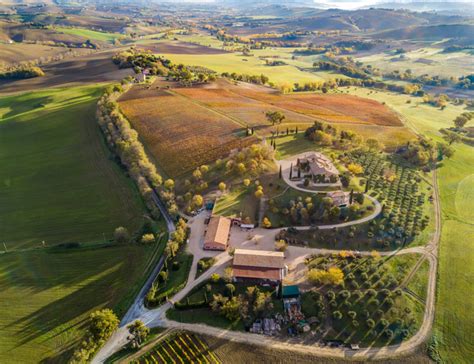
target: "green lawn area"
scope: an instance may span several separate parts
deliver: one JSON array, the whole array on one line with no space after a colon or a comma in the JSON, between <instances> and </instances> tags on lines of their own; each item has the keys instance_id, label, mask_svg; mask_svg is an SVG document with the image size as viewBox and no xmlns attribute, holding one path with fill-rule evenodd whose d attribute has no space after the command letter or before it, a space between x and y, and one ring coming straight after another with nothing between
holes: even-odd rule
<instances>
[{"instance_id":1,"label":"green lawn area","mask_svg":"<svg viewBox=\"0 0 474 364\"><path fill-rule=\"evenodd\" d=\"M37 363L47 359L54 362L67 362L74 346L83 335L87 317L92 311L105 307L113 308L118 315L123 315L146 277L145 270L154 258L155 245L151 246L133 245L102 247L93 246L88 248L58 250L52 248L41 251L32 251L4 254L0 256L0 338L0 363Z\"/></svg>"},{"instance_id":2,"label":"green lawn area","mask_svg":"<svg viewBox=\"0 0 474 364\"><path fill-rule=\"evenodd\" d=\"M111 33L103 32L92 30L80 28L55 27L55 29L63 33L83 37L92 41L96 40L97 41L112 43L117 39L124 36L122 34L116 33Z\"/></svg>"},{"instance_id":3,"label":"green lawn area","mask_svg":"<svg viewBox=\"0 0 474 364\"><path fill-rule=\"evenodd\" d=\"M143 205L134 185L110 157L95 119L95 104L104 87L96 86L54 89L0 98L0 204L0 235L9 252L0 256L0 363L67 362L75 344L81 339L88 315L94 310L105 307L113 308L119 316L123 315L146 277L146 273L162 252L164 242L147 246L138 245L106 246L102 240L111 238L114 228L123 224L133 233L142 225ZM81 247L68 249L52 246L67 242L81 242ZM163 231L164 227L161 222L158 230ZM44 240L46 248L40 249Z\"/></svg>"},{"instance_id":4,"label":"green lawn area","mask_svg":"<svg viewBox=\"0 0 474 364\"><path fill-rule=\"evenodd\" d=\"M472 216L474 201L474 152L472 147L465 145L458 145L454 157L449 160L439 172L439 186L441 194L442 214L443 220L438 277L438 294L436 312L435 330L441 340L440 354L447 362L466 363L471 362L474 349L474 317L472 313L474 309L472 297L474 297L474 287L472 283L474 279L474 252L471 245L474 240L474 226Z\"/></svg>"},{"instance_id":5,"label":"green lawn area","mask_svg":"<svg viewBox=\"0 0 474 364\"><path fill-rule=\"evenodd\" d=\"M236 217L249 218L251 223L255 223L256 221L258 211L259 203L258 199L254 195L250 187L237 187L221 196L216 202L213 213L217 215L229 217Z\"/></svg>"},{"instance_id":6,"label":"green lawn area","mask_svg":"<svg viewBox=\"0 0 474 364\"><path fill-rule=\"evenodd\" d=\"M115 162L107 158L108 152L95 119L95 103L102 90L101 86L91 86L42 91L0 98L0 187L0 235L8 250L40 246L42 241L48 246L67 241L102 241L111 237L116 226L125 226L133 232L140 226L143 206L140 198L133 184Z\"/></svg>"},{"instance_id":7,"label":"green lawn area","mask_svg":"<svg viewBox=\"0 0 474 364\"><path fill-rule=\"evenodd\" d=\"M435 328L434 332L438 336L440 344L439 348L441 356L446 362L461 363L471 362L474 349L474 318L472 314L474 307L471 297L474 297L474 287L472 283L474 279L474 251L471 244L474 239L474 229L472 217L474 202L474 152L472 147L464 144L455 144L455 155L450 159L443 161L443 167L438 170L438 180L441 200L442 218L442 231L438 270L438 279ZM449 104L445 110L422 104L420 98L384 92L374 92L368 95L371 90L350 87L350 92L356 94L386 102L391 107L403 115L407 125L435 140L441 140L441 136L438 130L452 125L452 120L464 110L464 106L456 106ZM411 100L411 104L407 104L406 100Z\"/></svg>"}]
</instances>

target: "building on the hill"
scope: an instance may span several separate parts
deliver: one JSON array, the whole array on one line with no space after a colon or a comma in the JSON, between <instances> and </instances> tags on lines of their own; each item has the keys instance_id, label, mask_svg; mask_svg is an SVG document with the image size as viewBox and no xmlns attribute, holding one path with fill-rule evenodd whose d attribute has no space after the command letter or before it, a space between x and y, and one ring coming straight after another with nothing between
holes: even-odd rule
<instances>
[{"instance_id":1,"label":"building on the hill","mask_svg":"<svg viewBox=\"0 0 474 364\"><path fill-rule=\"evenodd\" d=\"M297 169L301 169L302 173L301 174L305 177L309 176L314 182L319 183L334 183L338 181L339 172L332 162L328 157L321 153L315 152L306 153L303 158L299 158L297 162Z\"/></svg>"},{"instance_id":2,"label":"building on the hill","mask_svg":"<svg viewBox=\"0 0 474 364\"><path fill-rule=\"evenodd\" d=\"M281 281L284 277L287 269L284 263L284 252L267 251L240 249L236 249L234 253L233 264L233 277L237 280L260 280L273 282L277 283Z\"/></svg>"},{"instance_id":3,"label":"building on the hill","mask_svg":"<svg viewBox=\"0 0 474 364\"><path fill-rule=\"evenodd\" d=\"M220 250L225 251L227 248L230 234L231 226L231 220L227 218L220 216L212 216L209 222L205 235L203 248L207 250Z\"/></svg>"},{"instance_id":4,"label":"building on the hill","mask_svg":"<svg viewBox=\"0 0 474 364\"><path fill-rule=\"evenodd\" d=\"M332 199L335 206L344 207L348 206L350 203L350 193L339 190L340 191L332 191L327 193L327 197L329 197Z\"/></svg>"}]
</instances>

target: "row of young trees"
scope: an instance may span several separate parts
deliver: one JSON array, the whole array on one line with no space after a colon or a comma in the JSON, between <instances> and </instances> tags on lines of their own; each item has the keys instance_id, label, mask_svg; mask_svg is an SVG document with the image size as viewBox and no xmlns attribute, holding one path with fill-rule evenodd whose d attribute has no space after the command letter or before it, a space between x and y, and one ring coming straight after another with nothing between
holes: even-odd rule
<instances>
[{"instance_id":1,"label":"row of young trees","mask_svg":"<svg viewBox=\"0 0 474 364\"><path fill-rule=\"evenodd\" d=\"M155 203L155 191L159 191L161 199L165 202L167 208L171 215L176 215L178 210L175 201L174 191L170 189L166 189L162 188L163 179L147 156L143 146L138 139L138 134L131 126L129 122L120 111L117 101L118 97L122 94L123 89L120 85L107 89L103 96L99 100L97 106L97 116L98 122L105 136L109 146L119 158L121 164L126 168L128 173L136 183L140 192L147 206L153 217L157 218L160 216L160 212Z\"/></svg>"}]
</instances>

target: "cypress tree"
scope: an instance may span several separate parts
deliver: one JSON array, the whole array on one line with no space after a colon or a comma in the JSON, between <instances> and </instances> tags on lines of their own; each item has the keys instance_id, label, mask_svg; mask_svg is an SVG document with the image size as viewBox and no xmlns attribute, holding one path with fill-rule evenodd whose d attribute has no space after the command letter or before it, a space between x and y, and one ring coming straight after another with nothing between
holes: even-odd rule
<instances>
[{"instance_id":1,"label":"cypress tree","mask_svg":"<svg viewBox=\"0 0 474 364\"><path fill-rule=\"evenodd\" d=\"M290 181L292 179L293 167L292 169L293 166L291 162L290 169L290 176L289 174Z\"/></svg>"},{"instance_id":2,"label":"cypress tree","mask_svg":"<svg viewBox=\"0 0 474 364\"><path fill-rule=\"evenodd\" d=\"M279 173L279 179L282 179L282 168L280 164Z\"/></svg>"}]
</instances>

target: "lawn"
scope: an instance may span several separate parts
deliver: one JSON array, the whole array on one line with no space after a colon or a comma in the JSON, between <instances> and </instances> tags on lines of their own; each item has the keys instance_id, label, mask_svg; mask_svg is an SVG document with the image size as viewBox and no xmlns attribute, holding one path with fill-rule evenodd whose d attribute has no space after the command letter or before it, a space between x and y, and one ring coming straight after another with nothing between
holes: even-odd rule
<instances>
[{"instance_id":1,"label":"lawn","mask_svg":"<svg viewBox=\"0 0 474 364\"><path fill-rule=\"evenodd\" d=\"M213 214L229 217L242 217L246 222L248 218L250 223L256 223L257 216L258 212L259 202L250 189L251 188L237 187L231 191L221 196L216 202L213 212Z\"/></svg>"},{"instance_id":2,"label":"lawn","mask_svg":"<svg viewBox=\"0 0 474 364\"><path fill-rule=\"evenodd\" d=\"M123 36L122 34L116 33L110 33L97 31L88 29L78 28L56 27L55 29L63 33L73 35L80 36L92 41L96 40L113 44L115 40Z\"/></svg>"},{"instance_id":3,"label":"lawn","mask_svg":"<svg viewBox=\"0 0 474 364\"><path fill-rule=\"evenodd\" d=\"M103 247L93 246L88 248L70 249L51 248L38 251L11 253L0 255L0 327L0 363L37 363L47 359L56 362L66 362L71 354L71 349L83 335L87 317L92 311L105 307L113 308L119 316L123 315L146 276L145 272L151 261L155 259L154 251L157 246L126 245Z\"/></svg>"},{"instance_id":4,"label":"lawn","mask_svg":"<svg viewBox=\"0 0 474 364\"><path fill-rule=\"evenodd\" d=\"M441 340L440 352L442 357L449 362L466 363L471 362L474 349L474 318L472 314L474 307L472 299L474 295L474 287L472 283L474 279L474 252L471 245L474 240L474 229L472 215L474 200L472 192L474 188L474 153L472 147L465 145L458 145L454 157L445 163L444 167L439 171L439 185L441 196L443 219L438 279L438 295L436 311L435 331Z\"/></svg>"},{"instance_id":5,"label":"lawn","mask_svg":"<svg viewBox=\"0 0 474 364\"><path fill-rule=\"evenodd\" d=\"M67 241L102 241L111 237L114 229L122 225L134 232L141 224L142 203L132 183L114 162L107 157L108 153L95 120L95 103L103 87L93 86L42 91L0 98L0 182L0 235L8 250L41 246L43 241L48 246Z\"/></svg>"},{"instance_id":6,"label":"lawn","mask_svg":"<svg viewBox=\"0 0 474 364\"><path fill-rule=\"evenodd\" d=\"M36 363L45 360L66 363L74 346L82 336L87 318L91 311L104 307L112 307L119 316L123 315L146 277L146 273L162 252L162 245L141 246L137 245L109 246L103 241L111 238L114 228L123 224L133 233L142 223L143 205L134 186L121 169L110 159L95 118L95 103L102 90L101 85L34 92L0 99L0 206L0 234L9 252L0 256L0 363ZM53 246L64 242L81 242L81 247L67 249Z\"/></svg>"}]
</instances>

